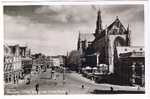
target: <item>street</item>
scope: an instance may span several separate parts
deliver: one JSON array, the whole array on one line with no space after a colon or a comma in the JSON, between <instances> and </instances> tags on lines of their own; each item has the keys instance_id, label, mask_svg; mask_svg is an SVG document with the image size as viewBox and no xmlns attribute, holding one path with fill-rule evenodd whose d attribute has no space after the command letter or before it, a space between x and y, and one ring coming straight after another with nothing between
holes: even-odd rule
<instances>
[{"instance_id":1,"label":"street","mask_svg":"<svg viewBox=\"0 0 150 99\"><path fill-rule=\"evenodd\" d=\"M89 94L95 89L106 90L110 90L110 87L113 87L115 91L116 90L134 90L138 89L136 88L122 87L113 85L105 84L97 84L90 80L85 78L78 74L74 72L70 73L66 73L64 74L65 78L63 81L63 73L61 73L55 72L54 75L53 79L50 78L51 74L51 70L48 69L47 71L42 73L38 75L31 76L31 80L30 84L26 85L28 84L22 83L17 85L11 86L13 85L5 85L5 95L23 95L32 94L36 95L37 94L35 88L35 86L38 82L39 86L39 94L73 94Z\"/></svg>"}]
</instances>

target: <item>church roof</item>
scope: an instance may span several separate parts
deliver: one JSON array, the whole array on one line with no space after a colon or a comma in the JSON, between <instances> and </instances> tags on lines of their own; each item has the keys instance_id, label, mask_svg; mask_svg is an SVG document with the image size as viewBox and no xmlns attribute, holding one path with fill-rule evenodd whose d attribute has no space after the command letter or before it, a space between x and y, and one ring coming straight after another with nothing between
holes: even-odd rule
<instances>
[{"instance_id":1,"label":"church roof","mask_svg":"<svg viewBox=\"0 0 150 99\"><path fill-rule=\"evenodd\" d=\"M107 27L107 29L108 31L113 29L116 28L114 29L119 29L119 33L124 33L126 30L124 26L122 24L118 17L117 17L115 21Z\"/></svg>"},{"instance_id":2,"label":"church roof","mask_svg":"<svg viewBox=\"0 0 150 99\"><path fill-rule=\"evenodd\" d=\"M91 33L81 33L79 34L80 38L80 41L85 41L85 40L89 42L92 42L95 38L95 36Z\"/></svg>"},{"instance_id":3,"label":"church roof","mask_svg":"<svg viewBox=\"0 0 150 99\"><path fill-rule=\"evenodd\" d=\"M100 34L99 33L99 37L98 35L94 41L96 41L101 38L105 36L107 30L108 35L109 34L114 34L112 35L118 34L122 34L126 33L127 30L125 28L122 24L118 17L117 17L115 21L106 28L102 30ZM117 31L114 31L115 28Z\"/></svg>"}]
</instances>

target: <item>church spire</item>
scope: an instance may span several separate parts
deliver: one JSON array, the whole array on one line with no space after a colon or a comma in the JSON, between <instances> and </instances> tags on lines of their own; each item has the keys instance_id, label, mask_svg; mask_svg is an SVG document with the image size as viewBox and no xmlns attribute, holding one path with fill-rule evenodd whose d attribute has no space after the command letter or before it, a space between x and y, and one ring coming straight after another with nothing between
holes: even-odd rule
<instances>
[{"instance_id":1,"label":"church spire","mask_svg":"<svg viewBox=\"0 0 150 99\"><path fill-rule=\"evenodd\" d=\"M81 46L80 47L81 43L81 34L79 30L78 40L77 49L78 50L79 50Z\"/></svg>"},{"instance_id":2,"label":"church spire","mask_svg":"<svg viewBox=\"0 0 150 99\"><path fill-rule=\"evenodd\" d=\"M97 18L96 25L95 36L99 35L100 34L102 30L102 26L101 13L100 8L99 11L97 13Z\"/></svg>"},{"instance_id":3,"label":"church spire","mask_svg":"<svg viewBox=\"0 0 150 99\"><path fill-rule=\"evenodd\" d=\"M102 30L102 22L101 17L101 13L100 9L99 9L97 17L97 24L96 22L97 28L98 30Z\"/></svg>"}]
</instances>

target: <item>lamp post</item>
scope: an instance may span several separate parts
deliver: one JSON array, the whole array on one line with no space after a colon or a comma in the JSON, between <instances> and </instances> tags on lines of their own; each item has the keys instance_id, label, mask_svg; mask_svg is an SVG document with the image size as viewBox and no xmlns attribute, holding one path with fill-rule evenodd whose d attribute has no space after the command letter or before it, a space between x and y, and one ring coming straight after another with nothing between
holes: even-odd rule
<instances>
[{"instance_id":1,"label":"lamp post","mask_svg":"<svg viewBox=\"0 0 150 99\"><path fill-rule=\"evenodd\" d=\"M65 68L63 66L63 86L65 83Z\"/></svg>"},{"instance_id":2,"label":"lamp post","mask_svg":"<svg viewBox=\"0 0 150 99\"><path fill-rule=\"evenodd\" d=\"M63 68L63 82L65 79L65 68Z\"/></svg>"}]
</instances>

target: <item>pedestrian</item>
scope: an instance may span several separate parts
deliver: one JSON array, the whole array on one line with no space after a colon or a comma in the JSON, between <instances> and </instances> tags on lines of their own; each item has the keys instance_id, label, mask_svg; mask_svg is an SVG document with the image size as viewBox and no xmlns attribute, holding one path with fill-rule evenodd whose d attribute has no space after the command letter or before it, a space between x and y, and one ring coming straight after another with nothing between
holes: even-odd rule
<instances>
[{"instance_id":1,"label":"pedestrian","mask_svg":"<svg viewBox=\"0 0 150 99\"><path fill-rule=\"evenodd\" d=\"M113 92L114 88L113 90L113 87L110 87L111 92Z\"/></svg>"},{"instance_id":2,"label":"pedestrian","mask_svg":"<svg viewBox=\"0 0 150 99\"><path fill-rule=\"evenodd\" d=\"M140 91L140 86L137 86L137 90Z\"/></svg>"},{"instance_id":3,"label":"pedestrian","mask_svg":"<svg viewBox=\"0 0 150 99\"><path fill-rule=\"evenodd\" d=\"M66 90L65 94L68 95L68 92Z\"/></svg>"},{"instance_id":4,"label":"pedestrian","mask_svg":"<svg viewBox=\"0 0 150 99\"><path fill-rule=\"evenodd\" d=\"M30 78L27 78L27 80L26 84L30 84Z\"/></svg>"},{"instance_id":5,"label":"pedestrian","mask_svg":"<svg viewBox=\"0 0 150 99\"><path fill-rule=\"evenodd\" d=\"M19 80L17 75L16 83L18 84Z\"/></svg>"},{"instance_id":6,"label":"pedestrian","mask_svg":"<svg viewBox=\"0 0 150 99\"><path fill-rule=\"evenodd\" d=\"M54 85L57 86L57 82L55 82Z\"/></svg>"},{"instance_id":7,"label":"pedestrian","mask_svg":"<svg viewBox=\"0 0 150 99\"><path fill-rule=\"evenodd\" d=\"M83 88L81 89L84 89L84 85L80 86Z\"/></svg>"},{"instance_id":8,"label":"pedestrian","mask_svg":"<svg viewBox=\"0 0 150 99\"><path fill-rule=\"evenodd\" d=\"M39 85L38 82L35 86L35 89L38 95L39 89Z\"/></svg>"},{"instance_id":9,"label":"pedestrian","mask_svg":"<svg viewBox=\"0 0 150 99\"><path fill-rule=\"evenodd\" d=\"M16 79L14 75L14 80L13 78L14 81L14 85L16 83Z\"/></svg>"}]
</instances>

